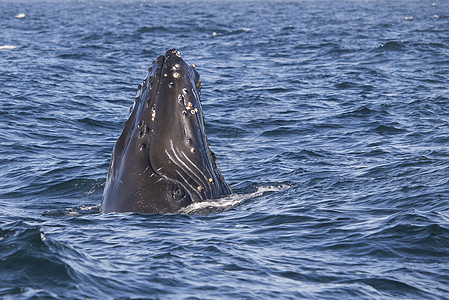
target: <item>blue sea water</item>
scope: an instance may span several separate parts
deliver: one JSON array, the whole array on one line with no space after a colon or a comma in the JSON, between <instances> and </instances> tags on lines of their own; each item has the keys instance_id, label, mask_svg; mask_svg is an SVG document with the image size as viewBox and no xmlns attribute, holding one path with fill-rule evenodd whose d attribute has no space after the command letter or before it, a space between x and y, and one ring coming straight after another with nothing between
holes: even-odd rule
<instances>
[{"instance_id":1,"label":"blue sea water","mask_svg":"<svg viewBox=\"0 0 449 300\"><path fill-rule=\"evenodd\" d=\"M449 297L449 36L449 3L445 1L188 1L8 1L0 1L0 298L124 298L253 299L270 298L443 299ZM126 213L100 214L99 209L112 148L121 132L137 88L153 59L175 46L187 62L196 64L203 82L202 100L208 136L220 170L235 192L222 209L207 209L188 214L167 215Z\"/></svg>"}]
</instances>

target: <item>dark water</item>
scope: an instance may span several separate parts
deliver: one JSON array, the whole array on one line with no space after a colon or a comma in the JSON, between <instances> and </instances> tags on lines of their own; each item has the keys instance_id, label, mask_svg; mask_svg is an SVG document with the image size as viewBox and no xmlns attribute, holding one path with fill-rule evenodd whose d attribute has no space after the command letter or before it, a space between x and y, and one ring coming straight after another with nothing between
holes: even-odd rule
<instances>
[{"instance_id":1,"label":"dark water","mask_svg":"<svg viewBox=\"0 0 449 300\"><path fill-rule=\"evenodd\" d=\"M0 298L256 298L374 298L441 299L449 297L449 2L436 1L325 1L221 2L69 1L63 2L1 1L0 11ZM124 125L137 88L152 60L173 46L179 49L187 63L195 63L204 83L202 96L206 127L219 167L236 194L226 201L233 206L221 212L185 215L99 214L99 207L112 148Z\"/></svg>"}]
</instances>

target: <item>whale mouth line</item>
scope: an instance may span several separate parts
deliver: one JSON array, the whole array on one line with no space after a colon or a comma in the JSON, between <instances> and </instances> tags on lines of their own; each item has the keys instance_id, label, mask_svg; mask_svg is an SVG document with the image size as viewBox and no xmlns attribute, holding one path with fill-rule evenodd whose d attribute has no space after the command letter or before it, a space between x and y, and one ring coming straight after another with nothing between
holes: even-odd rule
<instances>
[{"instance_id":1,"label":"whale mouth line","mask_svg":"<svg viewBox=\"0 0 449 300\"><path fill-rule=\"evenodd\" d=\"M177 166L176 174L180 177L180 180L173 179L186 188L186 190L190 190L195 194L201 199L209 199L213 197L213 188L212 184L207 179L212 177L211 170L207 169L203 171L198 168L188 157L183 151L180 151L173 146L173 140L170 140L170 147L171 153L165 148L165 152L169 160ZM202 189L198 191L198 187L202 187ZM187 189L187 185L190 189ZM187 178L191 180L185 179Z\"/></svg>"}]
</instances>

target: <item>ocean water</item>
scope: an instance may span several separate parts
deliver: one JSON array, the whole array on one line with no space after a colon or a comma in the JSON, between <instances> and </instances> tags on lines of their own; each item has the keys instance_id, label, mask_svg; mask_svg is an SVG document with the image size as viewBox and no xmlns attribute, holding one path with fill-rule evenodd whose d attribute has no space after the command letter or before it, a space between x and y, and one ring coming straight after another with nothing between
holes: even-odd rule
<instances>
[{"instance_id":1,"label":"ocean water","mask_svg":"<svg viewBox=\"0 0 449 300\"><path fill-rule=\"evenodd\" d=\"M0 298L90 298L241 299L299 298L342 299L444 299L449 297L449 3L445 1L234 1L8 1L0 1ZM175 46L187 62L196 64L203 82L202 100L208 136L220 170L235 192L231 197L176 215L123 213L101 214L99 208L113 145L121 132L137 88L153 59Z\"/></svg>"}]
</instances>

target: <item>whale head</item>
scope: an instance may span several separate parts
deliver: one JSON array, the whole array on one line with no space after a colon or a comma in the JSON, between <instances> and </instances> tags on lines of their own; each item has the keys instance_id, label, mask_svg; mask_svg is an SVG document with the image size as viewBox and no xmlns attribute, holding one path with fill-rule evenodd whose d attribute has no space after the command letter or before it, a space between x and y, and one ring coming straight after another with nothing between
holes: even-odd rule
<instances>
[{"instance_id":1,"label":"whale head","mask_svg":"<svg viewBox=\"0 0 449 300\"><path fill-rule=\"evenodd\" d=\"M204 118L200 99L201 85L200 77L193 64L189 66L175 49L171 49L156 59L149 68L147 76L139 86L129 118L126 122L122 133L115 145L103 197L102 212L129 211L149 213L176 213L182 208L194 203L216 198L229 194L231 190L216 166L215 156L210 149L204 126Z\"/></svg>"}]
</instances>

